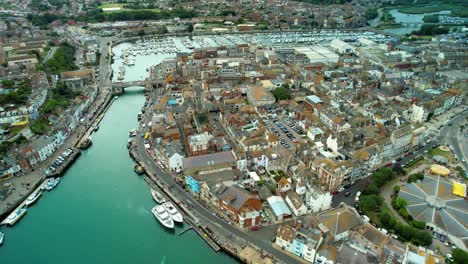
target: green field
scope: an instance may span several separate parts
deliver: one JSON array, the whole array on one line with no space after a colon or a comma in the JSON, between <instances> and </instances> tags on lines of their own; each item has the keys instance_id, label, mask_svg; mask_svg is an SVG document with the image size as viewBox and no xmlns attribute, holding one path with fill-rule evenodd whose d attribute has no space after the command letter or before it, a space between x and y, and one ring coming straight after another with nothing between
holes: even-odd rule
<instances>
[{"instance_id":1,"label":"green field","mask_svg":"<svg viewBox=\"0 0 468 264\"><path fill-rule=\"evenodd\" d=\"M121 7L123 8L124 5L127 5L123 3L104 3L100 5L96 8L101 8L99 9L106 8Z\"/></svg>"},{"instance_id":2,"label":"green field","mask_svg":"<svg viewBox=\"0 0 468 264\"><path fill-rule=\"evenodd\" d=\"M105 3L100 5L96 8L100 9L105 8L111 8L118 7L122 8L120 10L112 11L106 11L106 13L110 12L114 13L119 12L141 11L147 11L159 13L162 10L157 8L152 9L148 9L144 8L138 9L128 8L124 8L124 7L129 4L123 3Z\"/></svg>"},{"instance_id":3,"label":"green field","mask_svg":"<svg viewBox=\"0 0 468 264\"><path fill-rule=\"evenodd\" d=\"M450 10L452 16L468 17L468 2L450 1L431 1L422 5L403 6L398 8L398 12L409 14L421 14L426 13L437 12L446 10Z\"/></svg>"}]
</instances>

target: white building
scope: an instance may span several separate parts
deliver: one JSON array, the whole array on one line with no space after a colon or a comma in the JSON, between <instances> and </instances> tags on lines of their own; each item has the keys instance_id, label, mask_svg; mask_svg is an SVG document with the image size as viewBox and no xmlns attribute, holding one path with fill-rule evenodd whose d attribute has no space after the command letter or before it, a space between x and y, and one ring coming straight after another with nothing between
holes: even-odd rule
<instances>
[{"instance_id":1,"label":"white building","mask_svg":"<svg viewBox=\"0 0 468 264\"><path fill-rule=\"evenodd\" d=\"M345 42L338 39L334 39L330 44L330 46L332 49L340 54L347 54L354 53L355 49L355 47Z\"/></svg>"},{"instance_id":2,"label":"white building","mask_svg":"<svg viewBox=\"0 0 468 264\"><path fill-rule=\"evenodd\" d=\"M420 106L413 104L410 111L409 112L408 116L411 121L413 122L417 122L422 123L426 121L428 117L429 113L422 105Z\"/></svg>"},{"instance_id":3,"label":"white building","mask_svg":"<svg viewBox=\"0 0 468 264\"><path fill-rule=\"evenodd\" d=\"M332 196L330 192L323 191L317 188L313 187L306 192L306 195L305 202L307 206L311 212L315 213L329 209L331 206L332 200Z\"/></svg>"}]
</instances>

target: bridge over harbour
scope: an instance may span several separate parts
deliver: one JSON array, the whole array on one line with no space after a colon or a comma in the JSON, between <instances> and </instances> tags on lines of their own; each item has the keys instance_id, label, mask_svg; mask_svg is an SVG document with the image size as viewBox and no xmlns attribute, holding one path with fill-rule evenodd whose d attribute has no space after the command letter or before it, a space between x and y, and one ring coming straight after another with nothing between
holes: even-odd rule
<instances>
[{"instance_id":1,"label":"bridge over harbour","mask_svg":"<svg viewBox=\"0 0 468 264\"><path fill-rule=\"evenodd\" d=\"M118 95L123 93L126 88L137 86L143 86L145 87L145 91L148 92L152 91L154 87L157 87L158 85L157 83L152 81L148 78L144 79L146 80L133 81L123 82L116 82L112 83L112 86L113 94Z\"/></svg>"}]
</instances>

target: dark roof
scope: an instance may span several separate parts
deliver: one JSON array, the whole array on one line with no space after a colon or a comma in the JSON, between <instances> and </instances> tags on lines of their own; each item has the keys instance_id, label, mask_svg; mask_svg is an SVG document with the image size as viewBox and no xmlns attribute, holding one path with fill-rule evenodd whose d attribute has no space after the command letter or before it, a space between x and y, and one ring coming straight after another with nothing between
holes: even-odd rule
<instances>
[{"instance_id":1,"label":"dark roof","mask_svg":"<svg viewBox=\"0 0 468 264\"><path fill-rule=\"evenodd\" d=\"M255 197L247 193L243 190L237 187L231 186L222 185L220 189L219 189L217 193L217 197L233 207L235 210L239 210L246 202L249 198L253 198Z\"/></svg>"}]
</instances>

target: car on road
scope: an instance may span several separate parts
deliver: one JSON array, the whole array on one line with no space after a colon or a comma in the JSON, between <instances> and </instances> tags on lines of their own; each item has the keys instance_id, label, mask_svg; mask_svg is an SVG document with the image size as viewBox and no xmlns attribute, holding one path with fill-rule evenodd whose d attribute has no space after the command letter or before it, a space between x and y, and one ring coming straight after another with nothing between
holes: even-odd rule
<instances>
[{"instance_id":1,"label":"car on road","mask_svg":"<svg viewBox=\"0 0 468 264\"><path fill-rule=\"evenodd\" d=\"M338 190L338 192L343 192L344 190L343 186L342 188L341 186Z\"/></svg>"},{"instance_id":2,"label":"car on road","mask_svg":"<svg viewBox=\"0 0 468 264\"><path fill-rule=\"evenodd\" d=\"M253 231L257 231L261 229L261 227L259 226L252 226L251 229Z\"/></svg>"},{"instance_id":3,"label":"car on road","mask_svg":"<svg viewBox=\"0 0 468 264\"><path fill-rule=\"evenodd\" d=\"M350 196L351 194L348 190L345 194L346 197Z\"/></svg>"},{"instance_id":4,"label":"car on road","mask_svg":"<svg viewBox=\"0 0 468 264\"><path fill-rule=\"evenodd\" d=\"M434 233L432 234L434 239L437 239L438 238L438 234L436 232L432 232Z\"/></svg>"}]
</instances>

